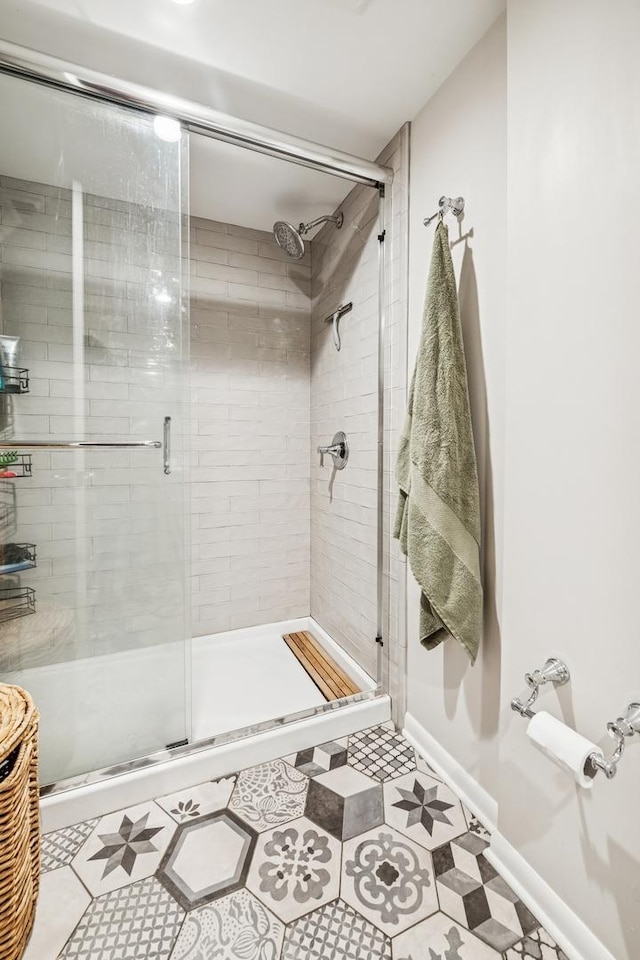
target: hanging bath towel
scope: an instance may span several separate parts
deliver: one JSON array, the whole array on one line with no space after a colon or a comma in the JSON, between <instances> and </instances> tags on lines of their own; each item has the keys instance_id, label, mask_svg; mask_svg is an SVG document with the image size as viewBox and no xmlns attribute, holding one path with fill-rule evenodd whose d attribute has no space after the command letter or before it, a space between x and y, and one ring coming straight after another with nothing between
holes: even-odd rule
<instances>
[{"instance_id":1,"label":"hanging bath towel","mask_svg":"<svg viewBox=\"0 0 640 960\"><path fill-rule=\"evenodd\" d=\"M482 626L482 589L480 573L480 518L477 470L471 422L467 376L455 279L446 225L437 224L428 279L421 338L409 395L407 416L398 451L397 476L400 492L394 533L421 589L420 641L430 650L451 635L463 645L473 663L477 656Z\"/></svg>"}]
</instances>

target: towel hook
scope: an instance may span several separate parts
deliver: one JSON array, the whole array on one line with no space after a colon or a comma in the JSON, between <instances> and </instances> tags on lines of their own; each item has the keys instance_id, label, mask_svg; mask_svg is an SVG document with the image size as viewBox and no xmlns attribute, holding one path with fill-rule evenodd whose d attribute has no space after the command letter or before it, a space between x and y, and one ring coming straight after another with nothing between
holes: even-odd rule
<instances>
[{"instance_id":1,"label":"towel hook","mask_svg":"<svg viewBox=\"0 0 640 960\"><path fill-rule=\"evenodd\" d=\"M442 224L445 214L451 212L454 216L458 217L463 213L465 206L465 201L463 197L449 198L451 197L441 196L439 202L439 208L433 215L425 218L423 222L426 227L437 217Z\"/></svg>"}]
</instances>

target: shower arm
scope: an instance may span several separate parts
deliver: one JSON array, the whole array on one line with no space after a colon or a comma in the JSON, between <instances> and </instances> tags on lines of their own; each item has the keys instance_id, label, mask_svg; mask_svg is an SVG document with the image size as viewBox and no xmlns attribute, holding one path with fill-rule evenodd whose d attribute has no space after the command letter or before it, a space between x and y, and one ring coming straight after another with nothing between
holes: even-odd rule
<instances>
[{"instance_id":1,"label":"shower arm","mask_svg":"<svg viewBox=\"0 0 640 960\"><path fill-rule=\"evenodd\" d=\"M311 230L322 223L329 222L334 223L337 229L341 228L344 221L344 217L343 213L336 215L328 215L322 216L308 223L309 224L300 223L298 230L299 235L303 236Z\"/></svg>"}]
</instances>

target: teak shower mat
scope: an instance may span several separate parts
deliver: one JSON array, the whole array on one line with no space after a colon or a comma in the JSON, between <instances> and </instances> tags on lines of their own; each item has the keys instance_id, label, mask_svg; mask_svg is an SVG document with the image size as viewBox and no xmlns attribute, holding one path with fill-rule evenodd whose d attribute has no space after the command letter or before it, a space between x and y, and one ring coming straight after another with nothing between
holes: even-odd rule
<instances>
[{"instance_id":1,"label":"teak shower mat","mask_svg":"<svg viewBox=\"0 0 640 960\"><path fill-rule=\"evenodd\" d=\"M361 692L360 689L324 649L317 639L309 631L301 631L283 635L284 640L303 667L327 700L337 700Z\"/></svg>"}]
</instances>

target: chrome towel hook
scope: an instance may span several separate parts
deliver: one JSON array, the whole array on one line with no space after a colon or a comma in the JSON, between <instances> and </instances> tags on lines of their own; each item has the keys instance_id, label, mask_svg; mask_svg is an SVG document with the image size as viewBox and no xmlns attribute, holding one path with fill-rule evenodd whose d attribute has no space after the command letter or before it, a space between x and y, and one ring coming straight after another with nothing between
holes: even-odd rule
<instances>
[{"instance_id":1,"label":"chrome towel hook","mask_svg":"<svg viewBox=\"0 0 640 960\"><path fill-rule=\"evenodd\" d=\"M432 215L425 218L423 222L426 227L437 217L442 223L446 213L451 212L455 217L459 217L463 213L465 206L465 201L463 197L450 198L445 196L440 196L438 211Z\"/></svg>"}]
</instances>

